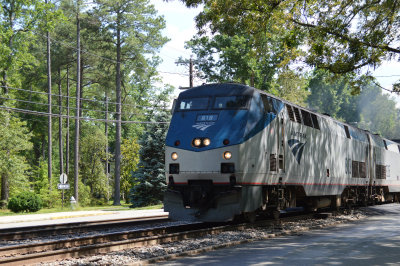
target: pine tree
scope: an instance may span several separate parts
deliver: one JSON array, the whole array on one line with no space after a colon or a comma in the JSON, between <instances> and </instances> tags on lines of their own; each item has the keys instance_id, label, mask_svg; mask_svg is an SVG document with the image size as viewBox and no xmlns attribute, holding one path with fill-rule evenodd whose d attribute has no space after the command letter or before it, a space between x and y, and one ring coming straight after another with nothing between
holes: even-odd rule
<instances>
[{"instance_id":1,"label":"pine tree","mask_svg":"<svg viewBox=\"0 0 400 266\"><path fill-rule=\"evenodd\" d=\"M139 153L140 157L140 161L138 165L138 170L134 172L132 177L136 185L130 190L130 200L132 204L132 207L138 207L159 204L162 200L164 190L165 192L166 187L164 167L165 161L164 157L165 149L165 139L168 127L168 124L150 124L147 128L139 142L141 146ZM153 121L162 122L169 121L170 115L165 111L163 111L153 117Z\"/></svg>"},{"instance_id":2,"label":"pine tree","mask_svg":"<svg viewBox=\"0 0 400 266\"><path fill-rule=\"evenodd\" d=\"M121 105L123 97L122 92L122 87L134 78L133 73L138 74L144 73L150 70L154 71L153 61L156 59L155 54L167 41L167 38L163 37L161 31L165 26L165 22L162 16L158 16L154 6L149 4L149 0L95 0L98 6L94 9L94 13L102 22L102 30L108 43L112 45L112 50L115 51L115 97L116 104L115 108L117 122L115 128L115 138L114 201L113 205L120 205L120 185L121 163L121 139L122 135L121 131L122 127L121 119L123 110Z\"/></svg>"}]
</instances>

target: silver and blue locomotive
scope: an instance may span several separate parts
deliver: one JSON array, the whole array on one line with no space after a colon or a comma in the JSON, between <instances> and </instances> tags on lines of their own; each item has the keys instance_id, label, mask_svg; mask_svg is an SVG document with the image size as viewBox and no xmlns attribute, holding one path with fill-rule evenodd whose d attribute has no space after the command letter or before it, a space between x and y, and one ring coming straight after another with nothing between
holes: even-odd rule
<instances>
[{"instance_id":1,"label":"silver and blue locomotive","mask_svg":"<svg viewBox=\"0 0 400 266\"><path fill-rule=\"evenodd\" d=\"M170 218L177 219L207 221L229 221L240 214L252 219L259 213L275 213L285 209L300 206L313 209L363 203L361 204L398 200L400 189L400 145L395 142L306 109L251 87L239 84L228 83L203 85L183 91L179 96L173 109L173 114L166 140L166 152L165 163L168 188L164 198L164 209L169 212Z\"/></svg>"}]
</instances>

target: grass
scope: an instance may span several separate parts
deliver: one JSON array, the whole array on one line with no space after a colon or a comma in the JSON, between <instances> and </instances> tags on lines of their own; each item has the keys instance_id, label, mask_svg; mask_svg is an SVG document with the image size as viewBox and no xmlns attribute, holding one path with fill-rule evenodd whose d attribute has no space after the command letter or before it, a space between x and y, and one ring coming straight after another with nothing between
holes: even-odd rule
<instances>
[{"instance_id":1,"label":"grass","mask_svg":"<svg viewBox=\"0 0 400 266\"><path fill-rule=\"evenodd\" d=\"M162 204L150 206L135 208L129 208L130 204L122 204L119 206L115 206L110 203L109 205L97 206L77 207L73 210L69 205L69 204L63 208L59 207L55 208L46 208L42 209L37 212L33 213L14 213L7 209L4 210L0 209L0 216L11 216L18 215L37 214L41 214L52 213L61 212L82 211L103 210L111 211L138 210L159 209L163 207L163 205Z\"/></svg>"}]
</instances>

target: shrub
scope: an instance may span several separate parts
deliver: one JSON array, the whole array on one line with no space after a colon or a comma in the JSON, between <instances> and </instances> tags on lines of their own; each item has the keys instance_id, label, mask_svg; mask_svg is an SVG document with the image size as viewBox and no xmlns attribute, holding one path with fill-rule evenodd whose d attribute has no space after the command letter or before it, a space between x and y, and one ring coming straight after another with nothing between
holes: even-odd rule
<instances>
[{"instance_id":1,"label":"shrub","mask_svg":"<svg viewBox=\"0 0 400 266\"><path fill-rule=\"evenodd\" d=\"M40 197L34 193L29 191L25 191L10 199L8 206L9 209L14 212L35 212L41 209L43 205L43 203Z\"/></svg>"}]
</instances>

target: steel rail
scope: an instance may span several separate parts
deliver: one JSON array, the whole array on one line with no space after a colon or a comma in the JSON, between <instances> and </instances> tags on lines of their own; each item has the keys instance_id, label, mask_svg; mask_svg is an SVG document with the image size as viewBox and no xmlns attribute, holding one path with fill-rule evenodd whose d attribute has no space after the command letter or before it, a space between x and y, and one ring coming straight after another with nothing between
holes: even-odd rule
<instances>
[{"instance_id":1,"label":"steel rail","mask_svg":"<svg viewBox=\"0 0 400 266\"><path fill-rule=\"evenodd\" d=\"M31 264L75 257L91 255L142 246L181 240L191 237L205 235L213 232L213 230L218 230L214 228L210 229L208 224L193 224L153 229L137 231L130 231L86 237L39 243L14 246L9 246L0 248L0 265L12 265ZM193 229L199 227L206 227L199 229ZM219 230L223 230L223 225Z\"/></svg>"},{"instance_id":2,"label":"steel rail","mask_svg":"<svg viewBox=\"0 0 400 266\"><path fill-rule=\"evenodd\" d=\"M90 230L98 230L103 228L107 228L117 226L122 226L137 225L150 222L149 221L153 223L158 222L164 222L168 221L168 215L158 215L156 216L151 216L137 217L108 220L91 221L81 222L65 223L49 225L45 225L29 226L9 228L0 229L0 240L6 241L15 240L29 239L46 236L68 234L75 234L81 232L86 232Z\"/></svg>"}]
</instances>

